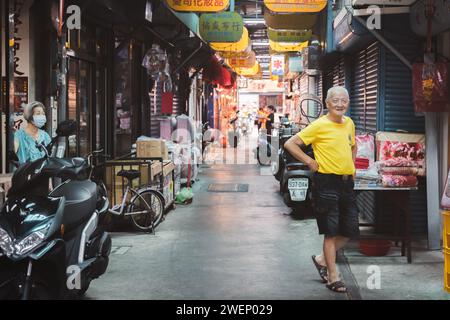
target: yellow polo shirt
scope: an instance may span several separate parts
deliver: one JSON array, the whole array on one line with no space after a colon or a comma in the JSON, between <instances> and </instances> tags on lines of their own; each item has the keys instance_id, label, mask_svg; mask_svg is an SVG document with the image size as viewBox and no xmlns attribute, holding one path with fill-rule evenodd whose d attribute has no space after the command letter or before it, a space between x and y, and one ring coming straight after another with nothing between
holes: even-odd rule
<instances>
[{"instance_id":1,"label":"yellow polo shirt","mask_svg":"<svg viewBox=\"0 0 450 320\"><path fill-rule=\"evenodd\" d=\"M355 173L355 166L352 157L352 148L355 144L355 127L353 121L348 117L344 116L344 120L342 124L336 123L330 120L325 115L316 120L304 129L298 133L298 137L307 145L312 144L315 158L319 166L318 172L326 174L351 175Z\"/></svg>"}]
</instances>

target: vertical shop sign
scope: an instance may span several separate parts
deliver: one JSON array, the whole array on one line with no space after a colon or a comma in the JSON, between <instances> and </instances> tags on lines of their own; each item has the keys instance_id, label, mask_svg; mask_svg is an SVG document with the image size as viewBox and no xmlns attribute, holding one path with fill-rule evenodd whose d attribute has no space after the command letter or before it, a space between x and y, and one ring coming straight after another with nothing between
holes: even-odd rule
<instances>
[{"instance_id":1,"label":"vertical shop sign","mask_svg":"<svg viewBox=\"0 0 450 320\"><path fill-rule=\"evenodd\" d=\"M285 56L283 55L272 55L271 58L271 70L272 75L281 76L285 75L284 74L285 60Z\"/></svg>"}]
</instances>

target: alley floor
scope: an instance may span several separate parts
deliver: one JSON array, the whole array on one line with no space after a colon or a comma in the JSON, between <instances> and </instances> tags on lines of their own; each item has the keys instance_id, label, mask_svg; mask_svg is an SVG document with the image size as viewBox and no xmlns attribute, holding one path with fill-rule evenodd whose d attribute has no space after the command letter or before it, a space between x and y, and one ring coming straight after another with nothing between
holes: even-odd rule
<instances>
[{"instance_id":1,"label":"alley floor","mask_svg":"<svg viewBox=\"0 0 450 320\"><path fill-rule=\"evenodd\" d=\"M127 232L113 233L113 248L107 272L99 279L93 281L85 299L201 300L221 299L228 300L240 299L247 300L286 299L290 300L313 299L335 300L358 299L448 299L448 295L442 290L443 257L441 252L428 252L415 247L413 265L407 265L405 257L399 257L395 249L386 257L366 257L358 253L355 243L350 244L339 264L340 270L349 288L348 294L339 294L326 289L312 263L311 255L321 252L322 237L318 235L315 219L297 219L284 204L278 190L278 183L268 171L268 167L262 169L256 164L212 164L203 166L194 187L194 202L189 205L178 205L157 228L156 235ZM367 268L371 265L379 266L381 273L381 288L369 289L366 282L370 275ZM239 192L212 192L207 189L220 188L223 184L244 184Z\"/></svg>"}]
</instances>

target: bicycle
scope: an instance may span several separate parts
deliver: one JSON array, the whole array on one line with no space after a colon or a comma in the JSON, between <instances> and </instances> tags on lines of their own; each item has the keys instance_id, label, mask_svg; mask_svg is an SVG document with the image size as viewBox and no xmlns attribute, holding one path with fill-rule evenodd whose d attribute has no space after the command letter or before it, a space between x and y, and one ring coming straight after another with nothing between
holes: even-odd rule
<instances>
[{"instance_id":1,"label":"bicycle","mask_svg":"<svg viewBox=\"0 0 450 320\"><path fill-rule=\"evenodd\" d=\"M117 216L130 216L134 227L139 231L152 231L155 235L155 227L160 223L163 216L165 206L165 202L162 193L148 186L135 189L132 185L134 180L140 177L140 171L136 170L122 170L116 174L118 176L126 179L127 183L125 192L123 196L121 204L116 205L109 209L110 213Z\"/></svg>"}]
</instances>

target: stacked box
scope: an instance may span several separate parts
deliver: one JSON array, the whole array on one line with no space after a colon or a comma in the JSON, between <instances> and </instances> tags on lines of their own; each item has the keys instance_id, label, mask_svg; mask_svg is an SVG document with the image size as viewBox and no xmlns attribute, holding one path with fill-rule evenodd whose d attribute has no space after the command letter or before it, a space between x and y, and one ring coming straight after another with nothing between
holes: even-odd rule
<instances>
[{"instance_id":1,"label":"stacked box","mask_svg":"<svg viewBox=\"0 0 450 320\"><path fill-rule=\"evenodd\" d=\"M168 149L166 145L165 140L159 139L150 139L146 140L140 140L136 142L137 148L137 158L162 158L167 161L169 157L168 154Z\"/></svg>"}]
</instances>

